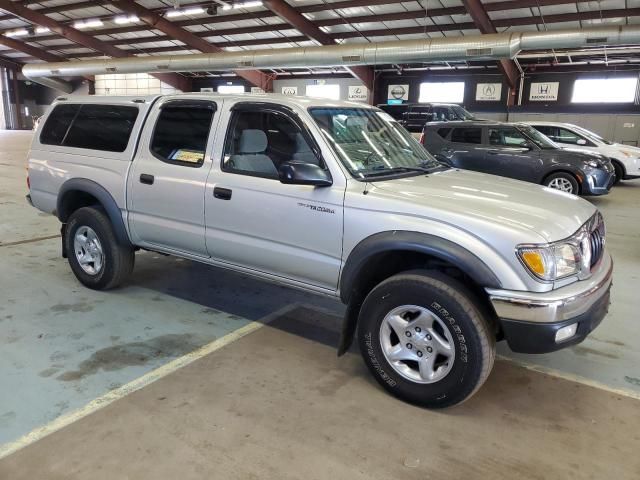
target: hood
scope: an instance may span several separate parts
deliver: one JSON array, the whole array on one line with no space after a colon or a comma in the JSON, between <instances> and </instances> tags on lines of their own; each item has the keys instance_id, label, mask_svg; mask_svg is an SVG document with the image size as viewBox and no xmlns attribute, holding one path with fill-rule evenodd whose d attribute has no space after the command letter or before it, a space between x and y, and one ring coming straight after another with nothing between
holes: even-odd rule
<instances>
[{"instance_id":1,"label":"hood","mask_svg":"<svg viewBox=\"0 0 640 480\"><path fill-rule=\"evenodd\" d=\"M638 147L633 146L619 143L615 143L611 145L607 145L607 147L611 148L615 148L616 150L625 151L629 153L633 156L640 158L640 148Z\"/></svg>"},{"instance_id":2,"label":"hood","mask_svg":"<svg viewBox=\"0 0 640 480\"><path fill-rule=\"evenodd\" d=\"M386 210L391 209L401 213L432 218L461 227L476 235L499 234L500 230L512 232L524 238L523 242L550 242L566 238L576 232L597 210L592 204L576 196L530 183L471 171L450 169L436 173L373 183L369 197L379 197Z\"/></svg>"}]
</instances>

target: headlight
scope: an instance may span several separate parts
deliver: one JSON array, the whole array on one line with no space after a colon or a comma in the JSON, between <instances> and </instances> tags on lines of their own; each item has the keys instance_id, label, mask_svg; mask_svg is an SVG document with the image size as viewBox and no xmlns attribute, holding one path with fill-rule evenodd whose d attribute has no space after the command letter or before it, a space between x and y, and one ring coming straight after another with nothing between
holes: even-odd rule
<instances>
[{"instance_id":1,"label":"headlight","mask_svg":"<svg viewBox=\"0 0 640 480\"><path fill-rule=\"evenodd\" d=\"M547 281L552 281L576 274L580 272L582 263L582 255L578 244L572 242L570 243L560 243L542 246L520 246L517 250L520 259L527 269L538 278Z\"/></svg>"},{"instance_id":2,"label":"headlight","mask_svg":"<svg viewBox=\"0 0 640 480\"><path fill-rule=\"evenodd\" d=\"M599 161L595 160L586 160L584 163L589 166L593 168L597 168L601 167L601 163Z\"/></svg>"},{"instance_id":3,"label":"headlight","mask_svg":"<svg viewBox=\"0 0 640 480\"><path fill-rule=\"evenodd\" d=\"M621 152L625 157L630 158L639 158L640 156L631 152L623 150L620 150L620 154Z\"/></svg>"}]
</instances>

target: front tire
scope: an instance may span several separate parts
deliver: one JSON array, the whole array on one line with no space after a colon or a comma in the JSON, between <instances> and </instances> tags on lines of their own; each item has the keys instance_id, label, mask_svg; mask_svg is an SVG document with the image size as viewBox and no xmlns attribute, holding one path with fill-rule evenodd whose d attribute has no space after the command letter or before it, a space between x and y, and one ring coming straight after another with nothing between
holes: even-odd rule
<instances>
[{"instance_id":1,"label":"front tire","mask_svg":"<svg viewBox=\"0 0 640 480\"><path fill-rule=\"evenodd\" d=\"M622 165L617 161L612 161L612 162L614 169L615 178L614 179L614 185L618 184L621 180L623 180L624 175L624 171Z\"/></svg>"},{"instance_id":2,"label":"front tire","mask_svg":"<svg viewBox=\"0 0 640 480\"><path fill-rule=\"evenodd\" d=\"M564 172L559 172L550 175L544 180L543 184L548 187L576 195L580 194L579 193L579 186L578 182L574 176L568 173Z\"/></svg>"},{"instance_id":3,"label":"front tire","mask_svg":"<svg viewBox=\"0 0 640 480\"><path fill-rule=\"evenodd\" d=\"M110 220L104 211L98 207L83 207L72 213L67 222L64 241L70 267L78 280L86 287L97 290L105 290L117 287L131 274L134 265L135 253L132 247L121 245L116 238Z\"/></svg>"},{"instance_id":4,"label":"front tire","mask_svg":"<svg viewBox=\"0 0 640 480\"><path fill-rule=\"evenodd\" d=\"M392 394L408 402L431 408L443 408L462 403L476 392L487 379L495 360L495 339L483 310L470 291L457 281L437 271L418 270L394 275L376 286L365 299L359 315L358 328L358 339L361 352L367 366L378 382Z\"/></svg>"}]
</instances>

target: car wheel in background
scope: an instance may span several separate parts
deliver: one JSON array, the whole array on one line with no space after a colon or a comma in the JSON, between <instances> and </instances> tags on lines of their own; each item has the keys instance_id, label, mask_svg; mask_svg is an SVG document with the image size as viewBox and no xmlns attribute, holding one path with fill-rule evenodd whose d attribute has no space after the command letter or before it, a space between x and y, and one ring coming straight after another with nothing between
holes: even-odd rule
<instances>
[{"instance_id":1,"label":"car wheel in background","mask_svg":"<svg viewBox=\"0 0 640 480\"><path fill-rule=\"evenodd\" d=\"M575 177L569 173L563 172L557 172L546 177L543 183L547 187L560 190L571 194L578 195L579 193L579 185Z\"/></svg>"},{"instance_id":2,"label":"car wheel in background","mask_svg":"<svg viewBox=\"0 0 640 480\"><path fill-rule=\"evenodd\" d=\"M623 179L624 175L624 171L622 166L619 162L614 160L612 162L614 169L615 174L614 185L618 183Z\"/></svg>"}]
</instances>

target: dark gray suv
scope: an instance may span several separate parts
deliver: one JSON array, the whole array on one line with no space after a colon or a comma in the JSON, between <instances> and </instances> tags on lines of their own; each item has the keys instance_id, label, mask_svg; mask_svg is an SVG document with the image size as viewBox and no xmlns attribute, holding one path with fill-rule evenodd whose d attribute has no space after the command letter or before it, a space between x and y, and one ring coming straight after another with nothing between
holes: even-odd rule
<instances>
[{"instance_id":1,"label":"dark gray suv","mask_svg":"<svg viewBox=\"0 0 640 480\"><path fill-rule=\"evenodd\" d=\"M603 195L608 193L614 181L614 169L610 161L602 155L585 151L562 149L545 136L529 125L512 123L464 121L466 122L435 122L425 125L421 141L428 151L443 163L455 167L488 173L540 184L574 194L591 195Z\"/></svg>"}]
</instances>

